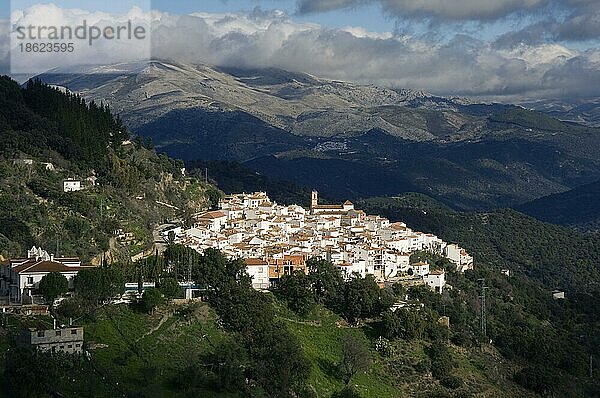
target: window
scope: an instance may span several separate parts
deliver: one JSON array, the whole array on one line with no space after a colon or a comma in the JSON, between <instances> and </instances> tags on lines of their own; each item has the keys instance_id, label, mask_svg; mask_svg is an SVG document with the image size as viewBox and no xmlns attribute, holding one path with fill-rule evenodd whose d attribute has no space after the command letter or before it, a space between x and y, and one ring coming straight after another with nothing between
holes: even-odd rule
<instances>
[{"instance_id":1,"label":"window","mask_svg":"<svg viewBox=\"0 0 600 398\"><path fill-rule=\"evenodd\" d=\"M37 333L37 337L44 337L45 335L44 331L38 331Z\"/></svg>"},{"instance_id":2,"label":"window","mask_svg":"<svg viewBox=\"0 0 600 398\"><path fill-rule=\"evenodd\" d=\"M58 348L60 348L60 350L64 350L64 345L62 345Z\"/></svg>"},{"instance_id":3,"label":"window","mask_svg":"<svg viewBox=\"0 0 600 398\"><path fill-rule=\"evenodd\" d=\"M72 329L71 332L72 335L77 334L77 330L76 329Z\"/></svg>"},{"instance_id":4,"label":"window","mask_svg":"<svg viewBox=\"0 0 600 398\"><path fill-rule=\"evenodd\" d=\"M33 284L34 282L34 278L32 277L27 277L27 284Z\"/></svg>"},{"instance_id":5,"label":"window","mask_svg":"<svg viewBox=\"0 0 600 398\"><path fill-rule=\"evenodd\" d=\"M68 344L70 345L66 346L70 349L73 347L72 344Z\"/></svg>"},{"instance_id":6,"label":"window","mask_svg":"<svg viewBox=\"0 0 600 398\"><path fill-rule=\"evenodd\" d=\"M56 330L55 335L57 336L61 336L61 330Z\"/></svg>"},{"instance_id":7,"label":"window","mask_svg":"<svg viewBox=\"0 0 600 398\"><path fill-rule=\"evenodd\" d=\"M76 344L76 348L80 348L81 346L81 344Z\"/></svg>"}]
</instances>

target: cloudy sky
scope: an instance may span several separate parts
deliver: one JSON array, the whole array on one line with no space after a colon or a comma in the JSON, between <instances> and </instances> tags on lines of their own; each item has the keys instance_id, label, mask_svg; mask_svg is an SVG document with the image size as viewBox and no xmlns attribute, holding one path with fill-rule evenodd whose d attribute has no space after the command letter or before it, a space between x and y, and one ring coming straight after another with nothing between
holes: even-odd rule
<instances>
[{"instance_id":1,"label":"cloudy sky","mask_svg":"<svg viewBox=\"0 0 600 398\"><path fill-rule=\"evenodd\" d=\"M235 0L183 0L127 1L105 0L57 0L52 4L42 4L38 1L14 0L12 10L12 26L45 15L55 24L72 24L85 14L90 21L101 21L133 19L148 22L151 30L152 56L189 62L254 67L275 67L311 73L328 78L406 88L421 89L440 95L470 96L507 101L562 98L569 99L600 97L600 0ZM99 45L79 54L80 58L93 63L107 63L145 58L141 48L111 47ZM0 26L0 45L8 46L9 23ZM0 18L10 19L11 9L0 10Z\"/></svg>"}]
</instances>

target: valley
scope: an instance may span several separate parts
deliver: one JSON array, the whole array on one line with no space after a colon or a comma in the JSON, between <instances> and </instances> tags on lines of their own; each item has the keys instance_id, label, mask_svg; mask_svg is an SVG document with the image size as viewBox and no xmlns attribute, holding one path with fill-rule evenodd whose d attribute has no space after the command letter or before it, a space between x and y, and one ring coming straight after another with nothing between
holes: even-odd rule
<instances>
[{"instance_id":1,"label":"valley","mask_svg":"<svg viewBox=\"0 0 600 398\"><path fill-rule=\"evenodd\" d=\"M109 103L136 133L150 139L159 151L191 163L204 160L240 162L265 176L315 188L332 197L353 199L415 191L430 195L458 209L475 210L514 206L600 180L600 130L595 127L560 121L542 113L511 105L477 103L467 99L437 97L426 92L384 88L322 79L309 74L295 73L273 68L258 69L221 68L156 60L148 63L128 64L99 67L79 75L55 73L40 76L45 82L69 88L89 99Z\"/></svg>"}]
</instances>

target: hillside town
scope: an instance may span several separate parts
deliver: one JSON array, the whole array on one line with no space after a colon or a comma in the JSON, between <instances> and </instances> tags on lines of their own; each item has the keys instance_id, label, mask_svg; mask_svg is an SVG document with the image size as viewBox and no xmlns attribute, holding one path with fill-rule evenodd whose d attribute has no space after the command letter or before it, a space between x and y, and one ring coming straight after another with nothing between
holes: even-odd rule
<instances>
[{"instance_id":1,"label":"hillside town","mask_svg":"<svg viewBox=\"0 0 600 398\"><path fill-rule=\"evenodd\" d=\"M401 221L392 223L387 219L377 215L369 215L358 209L349 201L336 205L319 204L318 192L312 191L310 210L297 205L280 205L274 202L263 192L234 194L221 198L218 210L195 215L193 227L188 229L177 227L161 231L165 240L170 239L203 253L208 248L220 249L228 258L244 258L255 289L267 289L274 285L280 277L298 270L306 272L305 262L309 258L320 258L332 262L341 272L345 279L350 279L354 274L364 277L370 273L379 283L407 281L424 283L436 291L441 293L446 283L444 270L432 270L427 262L410 263L411 254L424 251L445 257L455 264L458 273L473 268L473 257L458 245L446 242L434 235L414 231Z\"/></svg>"}]
</instances>

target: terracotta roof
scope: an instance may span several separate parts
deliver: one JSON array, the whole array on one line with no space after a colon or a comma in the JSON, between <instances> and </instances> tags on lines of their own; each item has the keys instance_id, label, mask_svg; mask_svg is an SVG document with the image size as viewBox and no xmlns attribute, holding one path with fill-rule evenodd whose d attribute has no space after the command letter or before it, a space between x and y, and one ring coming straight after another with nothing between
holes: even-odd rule
<instances>
[{"instance_id":1,"label":"terracotta roof","mask_svg":"<svg viewBox=\"0 0 600 398\"><path fill-rule=\"evenodd\" d=\"M213 211L202 214L198 217L201 219L214 219L219 218L226 217L226 214L222 211Z\"/></svg>"},{"instance_id":2,"label":"terracotta roof","mask_svg":"<svg viewBox=\"0 0 600 398\"><path fill-rule=\"evenodd\" d=\"M27 262L18 266L12 268L12 271L16 273L27 273L50 272L76 272L82 269L94 267L92 266L84 266L70 267L58 262L52 261L43 261L31 260Z\"/></svg>"},{"instance_id":3,"label":"terracotta roof","mask_svg":"<svg viewBox=\"0 0 600 398\"><path fill-rule=\"evenodd\" d=\"M444 271L442 270L434 270L429 272L431 273L429 274L434 275L443 275L444 273Z\"/></svg>"},{"instance_id":4,"label":"terracotta roof","mask_svg":"<svg viewBox=\"0 0 600 398\"><path fill-rule=\"evenodd\" d=\"M246 258L244 261L247 266L265 266L269 264L264 260L257 258Z\"/></svg>"}]
</instances>

